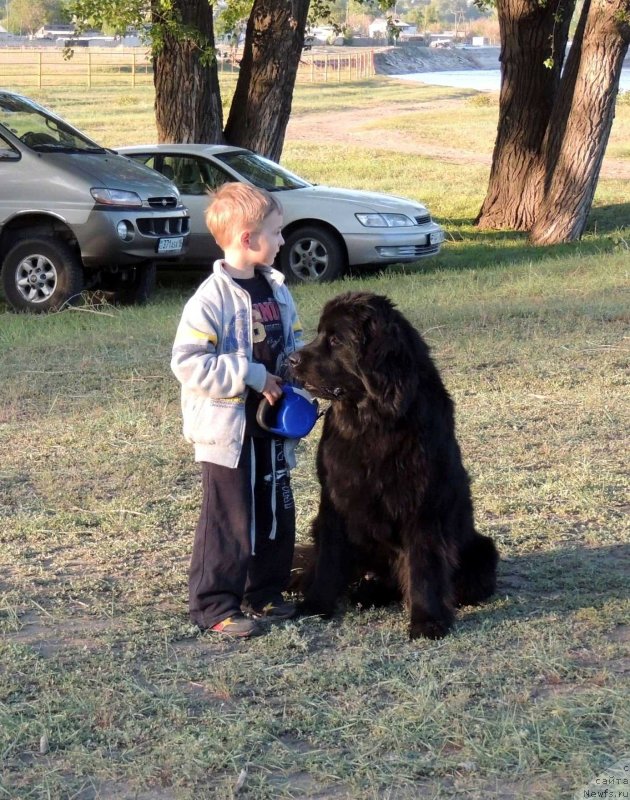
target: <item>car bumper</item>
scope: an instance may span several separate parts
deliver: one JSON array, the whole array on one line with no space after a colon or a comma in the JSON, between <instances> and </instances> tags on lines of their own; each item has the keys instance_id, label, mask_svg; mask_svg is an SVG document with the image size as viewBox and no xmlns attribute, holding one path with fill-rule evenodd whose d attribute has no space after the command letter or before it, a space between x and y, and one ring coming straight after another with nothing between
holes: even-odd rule
<instances>
[{"instance_id":1,"label":"car bumper","mask_svg":"<svg viewBox=\"0 0 630 800\"><path fill-rule=\"evenodd\" d=\"M377 263L382 264L412 262L438 253L444 240L444 231L438 224L424 226L416 230L412 228L389 229L376 229L372 232L348 233L344 235L348 253L348 259L351 266Z\"/></svg>"},{"instance_id":2,"label":"car bumper","mask_svg":"<svg viewBox=\"0 0 630 800\"><path fill-rule=\"evenodd\" d=\"M84 265L89 268L113 265L130 265L141 262L179 259L185 253L189 232L189 215L185 209L171 209L167 212L157 213L130 212L129 210L105 210L94 209L84 225L73 227L79 242ZM129 232L129 240L125 241L117 234L117 227L120 222L126 222ZM160 240L165 240L164 244L174 244L181 243L181 248L161 251Z\"/></svg>"}]
</instances>

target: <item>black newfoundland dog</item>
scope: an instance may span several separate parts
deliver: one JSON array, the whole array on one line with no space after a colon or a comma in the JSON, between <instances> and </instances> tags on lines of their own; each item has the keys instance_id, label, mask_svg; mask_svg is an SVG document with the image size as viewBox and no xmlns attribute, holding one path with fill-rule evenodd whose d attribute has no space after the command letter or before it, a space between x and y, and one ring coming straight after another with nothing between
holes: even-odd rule
<instances>
[{"instance_id":1,"label":"black newfoundland dog","mask_svg":"<svg viewBox=\"0 0 630 800\"><path fill-rule=\"evenodd\" d=\"M294 375L317 397L329 400L316 465L321 488L320 506L312 530L314 549L300 581L304 597L302 612L330 617L341 594L355 591L353 599L367 605L404 600L410 614L410 637L440 638L447 633L453 621L455 606L479 603L494 593L498 555L492 540L475 532L469 480L455 435L454 406L422 338L387 297L366 293L348 293L330 300L323 309L316 339L289 358Z\"/></svg>"}]
</instances>

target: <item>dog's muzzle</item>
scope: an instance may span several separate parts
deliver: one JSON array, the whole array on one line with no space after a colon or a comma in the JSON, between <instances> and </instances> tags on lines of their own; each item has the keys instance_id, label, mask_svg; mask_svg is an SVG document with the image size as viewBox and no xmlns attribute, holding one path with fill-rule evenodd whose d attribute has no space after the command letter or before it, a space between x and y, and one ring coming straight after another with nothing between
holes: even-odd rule
<instances>
[{"instance_id":1,"label":"dog's muzzle","mask_svg":"<svg viewBox=\"0 0 630 800\"><path fill-rule=\"evenodd\" d=\"M338 399L344 394L344 390L340 387L337 387L330 389L326 387L315 387L307 383L304 383L305 388L323 398ZM300 351L295 351L286 358L291 372L294 377L301 381L298 371L297 372L302 360Z\"/></svg>"}]
</instances>

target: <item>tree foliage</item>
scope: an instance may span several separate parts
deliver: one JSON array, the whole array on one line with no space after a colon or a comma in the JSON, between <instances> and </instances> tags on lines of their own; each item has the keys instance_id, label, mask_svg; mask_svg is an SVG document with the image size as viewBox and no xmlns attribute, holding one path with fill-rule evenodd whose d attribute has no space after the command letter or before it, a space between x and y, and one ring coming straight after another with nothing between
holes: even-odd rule
<instances>
[{"instance_id":1,"label":"tree foliage","mask_svg":"<svg viewBox=\"0 0 630 800\"><path fill-rule=\"evenodd\" d=\"M154 71L156 121L159 141L243 143L244 133L234 122L224 134L221 93L218 78L214 29L213 6L204 0L72 0L72 9L83 27L108 24L121 33L131 28L145 31L152 56ZM243 60L250 67L239 72L236 94L237 103L247 102L265 108L265 102L275 103L280 119L285 120L283 129L276 131L273 148L268 149L269 138L264 128L266 116L248 116L247 143L265 155L280 155L287 118L286 105L290 106L309 4L308 0L255 0L247 3L233 0L224 11L226 26L235 25L245 10L249 15ZM265 70L274 80L259 80ZM230 118L238 118L239 108Z\"/></svg>"},{"instance_id":2,"label":"tree foliage","mask_svg":"<svg viewBox=\"0 0 630 800\"><path fill-rule=\"evenodd\" d=\"M277 159L280 155L290 112L294 86L310 9L313 19L332 14L334 0L230 0L220 13L221 31L235 30L247 15L246 33L236 90L225 131L216 57L213 6L205 0L70 0L71 9L81 27L108 26L121 34L130 28L146 32L147 42L152 52L156 93L155 106L159 141L167 142L227 142L246 146ZM395 0L362 0L383 8L390 8Z\"/></svg>"},{"instance_id":3,"label":"tree foliage","mask_svg":"<svg viewBox=\"0 0 630 800\"><path fill-rule=\"evenodd\" d=\"M584 230L612 121L621 68L630 40L630 0L584 0L567 64L563 71L568 37L577 0L496 0L501 36L501 87L498 129L487 194L477 220L482 228L509 228L531 231L532 241L549 243L579 237ZM230 0L221 15L223 29L235 28L247 13L246 35L237 87L224 132L216 59L212 7L204 0L71 0L74 13L86 25L115 24L119 32L150 22L150 44L153 56L158 133L161 141L226 141L244 145L277 159L281 153L307 19L341 24L340 11L349 12L349 0ZM390 11L395 0L351 0L355 4ZM464 13L462 0L439 0L444 13ZM485 7L492 0L476 0Z\"/></svg>"},{"instance_id":4,"label":"tree foliage","mask_svg":"<svg viewBox=\"0 0 630 800\"><path fill-rule=\"evenodd\" d=\"M47 23L55 21L59 22L68 18L61 0L11 0L5 3L5 22L9 31L16 34L31 34Z\"/></svg>"}]
</instances>

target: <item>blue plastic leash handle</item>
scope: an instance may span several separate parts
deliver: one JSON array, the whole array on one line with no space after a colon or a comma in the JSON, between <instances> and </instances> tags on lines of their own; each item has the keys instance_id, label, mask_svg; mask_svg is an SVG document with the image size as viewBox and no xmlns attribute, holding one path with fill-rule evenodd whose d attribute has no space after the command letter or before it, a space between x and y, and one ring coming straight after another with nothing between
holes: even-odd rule
<instances>
[{"instance_id":1,"label":"blue plastic leash handle","mask_svg":"<svg viewBox=\"0 0 630 800\"><path fill-rule=\"evenodd\" d=\"M275 435L287 438L301 438L310 433L318 418L318 402L304 390L284 383L281 387L283 392L281 398L272 406L266 398L262 398L257 409L256 419L261 428Z\"/></svg>"}]
</instances>

